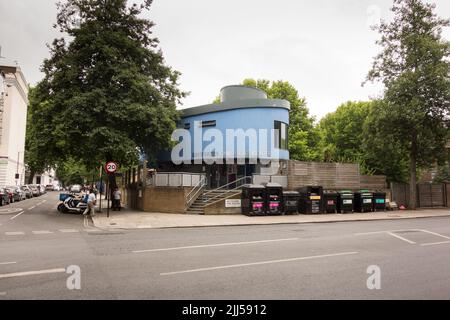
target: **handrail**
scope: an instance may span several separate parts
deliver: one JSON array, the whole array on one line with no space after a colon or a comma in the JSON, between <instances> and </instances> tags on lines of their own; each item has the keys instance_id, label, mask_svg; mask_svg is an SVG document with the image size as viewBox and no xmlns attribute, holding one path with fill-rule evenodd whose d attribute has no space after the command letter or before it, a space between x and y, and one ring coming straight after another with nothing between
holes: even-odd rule
<instances>
[{"instance_id":1,"label":"handrail","mask_svg":"<svg viewBox=\"0 0 450 320\"><path fill-rule=\"evenodd\" d=\"M220 190L228 186L236 183L242 180L246 180L250 178L251 180L252 176L245 176L243 177L242 177L226 184L219 187L215 189L208 191L204 193L206 195L215 191ZM231 189L226 189L229 190L233 190Z\"/></svg>"},{"instance_id":2,"label":"handrail","mask_svg":"<svg viewBox=\"0 0 450 320\"><path fill-rule=\"evenodd\" d=\"M230 185L238 182L244 180L245 182L249 179L252 179L252 176L244 176L246 177L242 177L236 180L226 184L222 186L204 193L203 192L202 198L203 202L207 202L212 200L216 198L220 198L222 196L221 194L213 196L214 197L208 198L207 199L207 195L218 190L220 190ZM235 191L243 186L245 183L231 189L227 189L223 192L228 193Z\"/></svg>"},{"instance_id":3,"label":"handrail","mask_svg":"<svg viewBox=\"0 0 450 320\"><path fill-rule=\"evenodd\" d=\"M196 199L197 194L201 191L206 184L206 177L202 175L199 181L186 196L186 202L185 200L186 205L186 209L189 208L189 207L194 199ZM191 194L193 193L194 191L194 194Z\"/></svg>"}]
</instances>

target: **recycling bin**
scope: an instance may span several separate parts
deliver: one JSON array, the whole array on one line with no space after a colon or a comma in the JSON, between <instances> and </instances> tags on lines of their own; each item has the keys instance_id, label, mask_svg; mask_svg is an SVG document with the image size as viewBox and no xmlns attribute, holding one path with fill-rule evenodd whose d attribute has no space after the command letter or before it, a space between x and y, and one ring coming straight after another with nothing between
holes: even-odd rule
<instances>
[{"instance_id":1,"label":"recycling bin","mask_svg":"<svg viewBox=\"0 0 450 320\"><path fill-rule=\"evenodd\" d=\"M244 185L242 188L241 200L242 208L242 213L249 216L261 216L266 214L266 188L261 185L257 185L251 184L253 185Z\"/></svg>"},{"instance_id":2,"label":"recycling bin","mask_svg":"<svg viewBox=\"0 0 450 320\"><path fill-rule=\"evenodd\" d=\"M280 215L284 214L283 203L283 189L281 185L277 183L272 183L264 183L266 199L266 214L271 215Z\"/></svg>"},{"instance_id":3,"label":"recycling bin","mask_svg":"<svg viewBox=\"0 0 450 320\"><path fill-rule=\"evenodd\" d=\"M323 205L322 201L323 189L321 186L306 186L298 189L299 195L299 213L306 214L318 214L323 213Z\"/></svg>"},{"instance_id":4,"label":"recycling bin","mask_svg":"<svg viewBox=\"0 0 450 320\"><path fill-rule=\"evenodd\" d=\"M338 194L336 191L332 190L324 190L323 193L323 200L324 212L327 213L337 213L338 199Z\"/></svg>"},{"instance_id":5,"label":"recycling bin","mask_svg":"<svg viewBox=\"0 0 450 320\"><path fill-rule=\"evenodd\" d=\"M354 208L356 212L372 212L373 210L373 192L372 192L368 190L360 190L360 191L354 193Z\"/></svg>"},{"instance_id":6,"label":"recycling bin","mask_svg":"<svg viewBox=\"0 0 450 320\"><path fill-rule=\"evenodd\" d=\"M386 211L386 193L384 192L377 191L373 193L373 211Z\"/></svg>"},{"instance_id":7,"label":"recycling bin","mask_svg":"<svg viewBox=\"0 0 450 320\"><path fill-rule=\"evenodd\" d=\"M298 214L298 212L299 192L295 191L283 191L283 195L284 209L285 214Z\"/></svg>"},{"instance_id":8,"label":"recycling bin","mask_svg":"<svg viewBox=\"0 0 450 320\"><path fill-rule=\"evenodd\" d=\"M348 212L352 213L354 210L354 194L352 191L348 190L341 190L338 194L338 212L343 213L348 213Z\"/></svg>"}]
</instances>

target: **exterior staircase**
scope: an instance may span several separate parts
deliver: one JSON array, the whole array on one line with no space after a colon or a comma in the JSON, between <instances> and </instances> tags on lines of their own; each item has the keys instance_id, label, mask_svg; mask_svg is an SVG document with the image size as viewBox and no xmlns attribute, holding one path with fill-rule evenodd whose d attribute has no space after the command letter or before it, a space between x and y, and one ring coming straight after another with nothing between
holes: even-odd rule
<instances>
[{"instance_id":1,"label":"exterior staircase","mask_svg":"<svg viewBox=\"0 0 450 320\"><path fill-rule=\"evenodd\" d=\"M192 190L193 196L188 195L189 199L187 199L186 204L187 207L186 212L188 214L204 214L204 210L205 206L218 201L223 200L241 193L241 187L247 183L251 183L252 177L246 176L248 177L243 177L231 182L216 189L208 190L204 188L205 184L196 187ZM231 185L233 187L230 189Z\"/></svg>"},{"instance_id":2,"label":"exterior staircase","mask_svg":"<svg viewBox=\"0 0 450 320\"><path fill-rule=\"evenodd\" d=\"M233 190L205 190L190 206L186 211L187 214L204 214L204 208L205 206L214 202L222 200L241 193L241 190L237 189Z\"/></svg>"}]
</instances>

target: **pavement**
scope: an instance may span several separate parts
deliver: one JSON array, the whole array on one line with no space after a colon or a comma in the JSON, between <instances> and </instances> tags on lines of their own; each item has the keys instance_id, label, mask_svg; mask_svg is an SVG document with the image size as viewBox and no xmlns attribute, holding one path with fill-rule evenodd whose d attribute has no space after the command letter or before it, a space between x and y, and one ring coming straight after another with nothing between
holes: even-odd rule
<instances>
[{"instance_id":1,"label":"pavement","mask_svg":"<svg viewBox=\"0 0 450 320\"><path fill-rule=\"evenodd\" d=\"M355 221L382 220L388 220L450 216L450 208L411 210L401 210L380 212L364 213L359 213L306 215L302 214L296 215L268 216L247 216L238 214L232 215L201 215L145 212L124 208L120 211L114 211L110 210L109 217L107 217L106 210L106 201L103 200L102 207L102 213L97 213L92 219L94 226L103 229L130 229L159 228L221 226L256 225L279 224L316 223Z\"/></svg>"},{"instance_id":2,"label":"pavement","mask_svg":"<svg viewBox=\"0 0 450 320\"><path fill-rule=\"evenodd\" d=\"M352 221L329 223L301 223L179 228L105 229L96 227L88 218L78 214L62 214L57 212L57 193L49 194L0 208L0 300L33 299L166 299L194 300L199 299L383 299L450 299L450 216L388 220ZM294 217L261 217L266 218L301 218Z\"/></svg>"}]
</instances>

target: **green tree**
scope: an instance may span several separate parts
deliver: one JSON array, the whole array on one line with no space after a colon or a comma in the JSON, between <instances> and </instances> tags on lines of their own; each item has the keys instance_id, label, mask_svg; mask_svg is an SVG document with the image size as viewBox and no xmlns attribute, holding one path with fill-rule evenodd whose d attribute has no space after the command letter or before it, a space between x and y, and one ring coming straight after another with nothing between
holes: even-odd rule
<instances>
[{"instance_id":1,"label":"green tree","mask_svg":"<svg viewBox=\"0 0 450 320\"><path fill-rule=\"evenodd\" d=\"M383 100L373 100L364 123L363 130L362 145L364 164L375 174L381 174L387 176L388 181L403 182L408 182L408 152L401 140L398 140L393 133L385 129L385 124L389 116Z\"/></svg>"},{"instance_id":2,"label":"green tree","mask_svg":"<svg viewBox=\"0 0 450 320\"><path fill-rule=\"evenodd\" d=\"M444 166L439 167L436 175L433 180L434 183L450 182L450 168L448 165L444 165Z\"/></svg>"},{"instance_id":3,"label":"green tree","mask_svg":"<svg viewBox=\"0 0 450 320\"><path fill-rule=\"evenodd\" d=\"M386 114L383 124L383 131L392 135L408 151L410 183L410 207L415 210L416 204L416 171L418 167L428 166L436 160L442 160L448 128L445 121L450 113L450 98L449 65L450 47L449 42L442 39L441 34L442 27L450 25L448 20L441 19L433 13L434 5L424 3L419 0L395 0L392 10L394 14L394 19L391 23L383 22L376 28L381 34L381 39L377 42L383 49L380 54L376 56L373 66L368 75L368 80L381 80L386 87L384 95Z\"/></svg>"},{"instance_id":4,"label":"green tree","mask_svg":"<svg viewBox=\"0 0 450 320\"><path fill-rule=\"evenodd\" d=\"M261 79L256 80L252 79L244 79L241 84L254 87L264 90L267 94L269 99L284 99L290 102L290 111L289 115L290 119L288 137L290 158L295 160L310 161L316 161L321 158L320 139L320 131L315 126L315 118L309 115L309 110L307 107L305 98L301 98L298 93L297 89L287 81L272 81Z\"/></svg>"},{"instance_id":5,"label":"green tree","mask_svg":"<svg viewBox=\"0 0 450 320\"><path fill-rule=\"evenodd\" d=\"M363 138L364 136L363 129L365 121L371 106L371 102L355 102L349 101L342 104L333 112L328 114L320 120L319 125L323 135L324 153L324 161L330 162L337 161L344 162L362 160L365 152L363 145Z\"/></svg>"},{"instance_id":6,"label":"green tree","mask_svg":"<svg viewBox=\"0 0 450 320\"><path fill-rule=\"evenodd\" d=\"M128 6L126 0L68 0L59 2L56 27L65 34L65 38L55 39L50 47L51 57L45 60L42 69L46 76L39 84L40 95L45 97L48 119L58 140L56 146L62 158L69 158L82 163L88 168L97 167L106 161L113 160L124 166L137 162L139 154L145 154L150 158L169 144L171 132L178 117L176 103L186 94L178 90L178 72L165 65L162 53L158 48L158 40L152 34L153 22L142 18L142 12L150 9L151 1L147 0L141 5ZM44 104L40 104L38 108L44 108Z\"/></svg>"},{"instance_id":7,"label":"green tree","mask_svg":"<svg viewBox=\"0 0 450 320\"><path fill-rule=\"evenodd\" d=\"M41 96L38 88L29 88L28 100L29 100L27 115L27 121L25 145L25 163L29 172L28 183L32 183L35 174L41 173L55 165L57 159L60 155L56 147L58 138L54 133L52 125L48 120L51 116L51 108L47 99L47 101Z\"/></svg>"}]
</instances>

